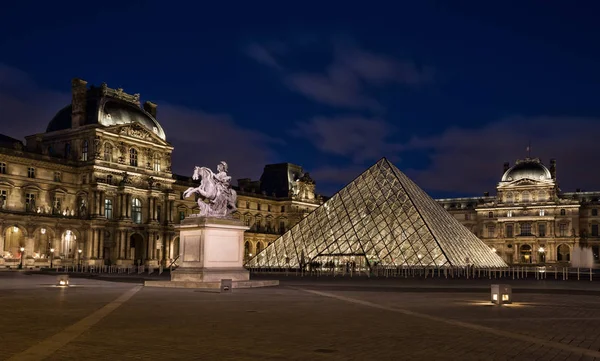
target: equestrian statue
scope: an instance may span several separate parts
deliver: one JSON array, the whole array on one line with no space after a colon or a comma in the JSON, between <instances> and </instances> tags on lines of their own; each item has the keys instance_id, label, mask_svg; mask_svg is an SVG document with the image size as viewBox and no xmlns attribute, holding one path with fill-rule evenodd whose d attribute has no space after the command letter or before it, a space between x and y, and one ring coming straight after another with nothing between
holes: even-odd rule
<instances>
[{"instance_id":1,"label":"equestrian statue","mask_svg":"<svg viewBox=\"0 0 600 361\"><path fill-rule=\"evenodd\" d=\"M231 216L231 213L237 209L236 205L237 193L231 187L230 183L231 177L227 175L228 167L227 162L221 161L217 166L217 174L213 173L212 170L206 167L195 167L192 179L195 180L201 179L199 187L190 187L182 194L186 198L196 193L200 196L197 201L200 211L198 215L192 216L205 217L218 217L222 218Z\"/></svg>"}]
</instances>

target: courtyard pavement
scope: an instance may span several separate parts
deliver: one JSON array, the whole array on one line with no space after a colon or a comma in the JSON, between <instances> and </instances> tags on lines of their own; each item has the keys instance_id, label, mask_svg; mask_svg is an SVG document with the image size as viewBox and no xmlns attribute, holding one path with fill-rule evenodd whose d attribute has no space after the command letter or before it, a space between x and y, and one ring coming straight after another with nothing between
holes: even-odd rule
<instances>
[{"instance_id":1,"label":"courtyard pavement","mask_svg":"<svg viewBox=\"0 0 600 361\"><path fill-rule=\"evenodd\" d=\"M54 287L56 276L0 271L0 360L331 360L600 360L600 281L523 281L514 284L515 305L491 306L486 288L498 280L436 280L299 278L280 276L281 286L272 288L236 290L223 294L187 289L144 288L139 283L117 282L72 277L73 288Z\"/></svg>"}]
</instances>

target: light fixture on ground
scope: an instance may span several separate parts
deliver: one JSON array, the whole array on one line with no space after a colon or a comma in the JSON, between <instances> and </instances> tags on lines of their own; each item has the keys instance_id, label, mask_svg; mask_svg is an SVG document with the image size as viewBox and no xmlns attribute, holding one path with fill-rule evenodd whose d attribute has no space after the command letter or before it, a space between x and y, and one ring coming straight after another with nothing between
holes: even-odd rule
<instances>
[{"instance_id":1,"label":"light fixture on ground","mask_svg":"<svg viewBox=\"0 0 600 361\"><path fill-rule=\"evenodd\" d=\"M59 275L58 278L57 282L58 286L68 286L69 284L69 276L67 275Z\"/></svg>"},{"instance_id":2,"label":"light fixture on ground","mask_svg":"<svg viewBox=\"0 0 600 361\"><path fill-rule=\"evenodd\" d=\"M23 267L23 261L25 248L24 247L20 247L20 253L21 251L20 259L20 263L19 268L22 269Z\"/></svg>"},{"instance_id":3,"label":"light fixture on ground","mask_svg":"<svg viewBox=\"0 0 600 361\"><path fill-rule=\"evenodd\" d=\"M41 228L41 230L40 230L42 235L46 233L46 229L45 228Z\"/></svg>"},{"instance_id":4,"label":"light fixture on ground","mask_svg":"<svg viewBox=\"0 0 600 361\"><path fill-rule=\"evenodd\" d=\"M512 303L512 288L510 285L502 284L491 284L491 302L499 305L504 304L508 304Z\"/></svg>"},{"instance_id":5,"label":"light fixture on ground","mask_svg":"<svg viewBox=\"0 0 600 361\"><path fill-rule=\"evenodd\" d=\"M51 248L50 251L50 267L53 268L53 263L54 253L55 249L53 248Z\"/></svg>"}]
</instances>

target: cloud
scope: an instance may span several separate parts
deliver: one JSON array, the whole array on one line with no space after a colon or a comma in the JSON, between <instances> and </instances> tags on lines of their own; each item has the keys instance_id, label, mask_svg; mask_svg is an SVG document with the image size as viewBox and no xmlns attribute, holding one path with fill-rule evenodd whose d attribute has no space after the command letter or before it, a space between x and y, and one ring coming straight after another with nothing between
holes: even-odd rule
<instances>
[{"instance_id":1,"label":"cloud","mask_svg":"<svg viewBox=\"0 0 600 361\"><path fill-rule=\"evenodd\" d=\"M233 178L248 177L258 178L262 171L262 165L278 160L274 146L283 144L282 140L273 138L258 131L242 127L227 115L212 114L171 104L158 103L158 119L165 130L167 139L175 147L173 155L173 168L176 173L188 175L196 164L214 168L220 160L228 161ZM56 91L39 86L29 75L15 68L0 64L0 124L3 134L23 140L25 136L45 132L47 125L56 113L70 102L70 93ZM69 89L69 82L65 82L65 88ZM131 93L136 92L135 88L130 90Z\"/></svg>"},{"instance_id":2,"label":"cloud","mask_svg":"<svg viewBox=\"0 0 600 361\"><path fill-rule=\"evenodd\" d=\"M224 160L228 162L231 174L234 179L250 177L256 179L262 174L262 165L274 162L277 158L274 146L284 144L283 140L271 137L261 132L239 126L229 115L208 114L202 111L168 104L159 105L159 119L165 119L160 123L165 129L168 139L175 147L173 155L173 166L176 171L182 174L189 174L195 165L207 166L211 168L215 168L219 161Z\"/></svg>"},{"instance_id":3,"label":"cloud","mask_svg":"<svg viewBox=\"0 0 600 361\"><path fill-rule=\"evenodd\" d=\"M27 73L4 64L0 63L0 123L2 128L1 132L8 136L22 140L29 135L44 132L49 122L59 110L70 102L70 94L66 92L60 92L40 87Z\"/></svg>"},{"instance_id":4,"label":"cloud","mask_svg":"<svg viewBox=\"0 0 600 361\"><path fill-rule=\"evenodd\" d=\"M323 72L289 71L282 74L282 79L289 89L317 102L331 106L355 109L368 109L379 111L383 108L373 97L368 94L370 88L398 84L416 86L431 82L433 78L433 69L426 67L419 68L415 63L408 61L399 61L390 57L365 50L353 45L349 46L333 43L333 59ZM280 70L282 69L272 52L265 47L254 44L250 48L249 55L258 62ZM307 53L300 56L308 57Z\"/></svg>"},{"instance_id":5,"label":"cloud","mask_svg":"<svg viewBox=\"0 0 600 361\"><path fill-rule=\"evenodd\" d=\"M597 180L600 175L600 170L596 167L597 135L600 131L600 119L568 117L510 117L476 129L452 128L432 137L416 137L404 145L403 155L409 157L410 152L426 152L430 162L425 167L408 169L402 169L422 187L429 191L436 191L470 195L479 195L486 191L494 192L503 172L503 162L508 161L513 165L516 159L524 159L528 154L525 149L531 140L532 147L531 156L540 158L548 166L550 158L555 158L557 162L557 177L562 189L566 191L581 188L589 190L599 190Z\"/></svg>"},{"instance_id":6,"label":"cloud","mask_svg":"<svg viewBox=\"0 0 600 361\"><path fill-rule=\"evenodd\" d=\"M262 64L273 68L278 70L282 70L282 66L279 63L271 53L265 46L253 43L246 48L246 54L257 62Z\"/></svg>"},{"instance_id":7,"label":"cloud","mask_svg":"<svg viewBox=\"0 0 600 361\"><path fill-rule=\"evenodd\" d=\"M316 117L306 122L297 123L291 133L313 143L316 148L324 153L351 158L356 164L379 159L383 156L387 156L391 159L397 159L397 153L402 147L398 144L393 142L389 139L396 131L395 127L379 118L368 118L357 116L340 116L336 117Z\"/></svg>"}]
</instances>

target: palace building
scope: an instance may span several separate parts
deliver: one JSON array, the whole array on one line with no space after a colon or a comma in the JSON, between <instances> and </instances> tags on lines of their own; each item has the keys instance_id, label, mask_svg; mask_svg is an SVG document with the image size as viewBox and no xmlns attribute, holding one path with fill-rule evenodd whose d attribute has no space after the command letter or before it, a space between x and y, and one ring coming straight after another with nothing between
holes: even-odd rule
<instances>
[{"instance_id":1,"label":"palace building","mask_svg":"<svg viewBox=\"0 0 600 361\"><path fill-rule=\"evenodd\" d=\"M157 105L151 102L140 103L140 94L127 94L121 89L112 89L103 84L99 87L89 87L85 81L76 78L72 82L72 101L51 119L45 132L26 137L25 142L0 134L0 267L16 267L22 262L25 267L39 267L53 264L121 264L170 265L178 258L178 233L174 226L187 215L198 212L195 198L183 198L183 191L198 184L189 177L172 174L171 157L173 149L157 119ZM246 232L246 257L258 252L324 201L315 194L315 183L300 166L284 163L266 166L260 181L238 180L238 211L233 215L243 220L250 230Z\"/></svg>"},{"instance_id":2,"label":"palace building","mask_svg":"<svg viewBox=\"0 0 600 361\"><path fill-rule=\"evenodd\" d=\"M569 264L575 247L591 248L595 263L599 261L600 234L599 227L600 191L588 192L579 190L571 193L561 193L557 179L556 159L550 160L549 169L539 159L529 157L518 161L512 166L508 163L504 164L503 173L496 189L496 196L491 196L487 193L482 197L457 198L436 200L465 226L492 248L509 264Z\"/></svg>"}]
</instances>

